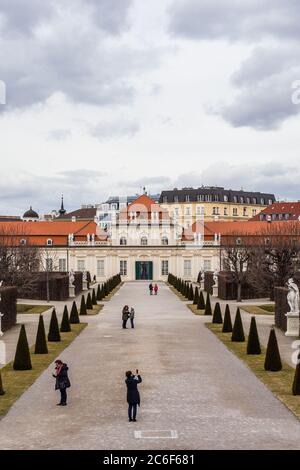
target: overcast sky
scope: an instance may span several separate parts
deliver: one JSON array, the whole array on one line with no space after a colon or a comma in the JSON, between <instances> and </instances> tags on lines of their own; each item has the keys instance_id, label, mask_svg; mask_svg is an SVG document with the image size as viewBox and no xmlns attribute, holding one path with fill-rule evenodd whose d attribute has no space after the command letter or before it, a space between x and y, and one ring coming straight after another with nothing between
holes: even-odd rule
<instances>
[{"instance_id":1,"label":"overcast sky","mask_svg":"<svg viewBox=\"0 0 300 470\"><path fill-rule=\"evenodd\" d=\"M274 192L278 198L300 199L299 127L300 106L292 103L293 82L300 79L300 0L150 0L20 0L0 0L0 79L7 85L6 105L0 105L1 198L0 214L21 214L30 204L42 214L57 207L63 192L67 210L91 203L100 203L110 195L139 193L144 185L153 193L182 186L221 185L227 188Z\"/></svg>"}]
</instances>

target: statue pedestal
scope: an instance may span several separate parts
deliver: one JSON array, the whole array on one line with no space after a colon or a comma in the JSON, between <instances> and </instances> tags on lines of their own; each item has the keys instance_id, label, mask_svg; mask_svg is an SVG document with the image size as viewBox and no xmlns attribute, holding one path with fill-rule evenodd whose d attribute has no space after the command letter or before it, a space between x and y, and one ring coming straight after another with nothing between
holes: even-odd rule
<instances>
[{"instance_id":1,"label":"statue pedestal","mask_svg":"<svg viewBox=\"0 0 300 470\"><path fill-rule=\"evenodd\" d=\"M87 291L88 289L88 281L83 281L83 291Z\"/></svg>"},{"instance_id":2,"label":"statue pedestal","mask_svg":"<svg viewBox=\"0 0 300 470\"><path fill-rule=\"evenodd\" d=\"M294 337L298 337L299 333L299 313L294 312L290 312L285 315L287 318L287 330L285 334L287 336Z\"/></svg>"},{"instance_id":3,"label":"statue pedestal","mask_svg":"<svg viewBox=\"0 0 300 470\"><path fill-rule=\"evenodd\" d=\"M204 290L204 281L201 281L200 284L200 289L201 291Z\"/></svg>"},{"instance_id":4,"label":"statue pedestal","mask_svg":"<svg viewBox=\"0 0 300 470\"><path fill-rule=\"evenodd\" d=\"M74 298L76 297L75 294L75 286L69 286L69 296L70 298Z\"/></svg>"},{"instance_id":5,"label":"statue pedestal","mask_svg":"<svg viewBox=\"0 0 300 470\"><path fill-rule=\"evenodd\" d=\"M213 288L213 297L218 297L218 285L214 285Z\"/></svg>"}]
</instances>

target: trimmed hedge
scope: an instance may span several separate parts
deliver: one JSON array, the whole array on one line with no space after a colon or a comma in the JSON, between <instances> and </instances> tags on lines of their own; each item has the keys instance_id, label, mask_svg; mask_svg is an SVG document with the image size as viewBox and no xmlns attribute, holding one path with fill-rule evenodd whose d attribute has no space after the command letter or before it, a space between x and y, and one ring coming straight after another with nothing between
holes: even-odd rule
<instances>
[{"instance_id":1,"label":"trimmed hedge","mask_svg":"<svg viewBox=\"0 0 300 470\"><path fill-rule=\"evenodd\" d=\"M17 288L13 287L3 287L0 289L1 297L0 308L0 312L4 315L2 318L2 331L4 332L8 330L12 327L16 325L17 319Z\"/></svg>"}]
</instances>

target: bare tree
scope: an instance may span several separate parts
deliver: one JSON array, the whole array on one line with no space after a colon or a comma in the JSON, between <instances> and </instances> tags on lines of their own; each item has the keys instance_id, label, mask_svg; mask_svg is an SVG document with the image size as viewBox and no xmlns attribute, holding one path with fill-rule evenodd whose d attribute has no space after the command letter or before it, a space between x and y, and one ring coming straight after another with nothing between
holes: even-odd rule
<instances>
[{"instance_id":1,"label":"bare tree","mask_svg":"<svg viewBox=\"0 0 300 470\"><path fill-rule=\"evenodd\" d=\"M57 271L59 266L58 255L57 250L56 252L53 248L47 247L45 247L39 251L39 270L45 272L46 274L46 280L47 302L50 302L50 273L54 271Z\"/></svg>"},{"instance_id":2,"label":"bare tree","mask_svg":"<svg viewBox=\"0 0 300 470\"><path fill-rule=\"evenodd\" d=\"M233 233L227 237L226 244L222 251L222 261L223 269L231 272L235 283L237 287L237 301L241 303L242 297L242 286L246 279L247 275L248 264L251 257L252 250L251 249L250 236L241 239L239 235Z\"/></svg>"},{"instance_id":3,"label":"bare tree","mask_svg":"<svg viewBox=\"0 0 300 470\"><path fill-rule=\"evenodd\" d=\"M37 247L30 244L29 239L29 230L25 223L16 223L10 224L4 223L0 225L0 277L5 284L17 287L19 297L26 293L27 296L34 292L37 286L37 270L39 259L39 252Z\"/></svg>"},{"instance_id":4,"label":"bare tree","mask_svg":"<svg viewBox=\"0 0 300 470\"><path fill-rule=\"evenodd\" d=\"M256 242L252 249L252 256L248 268L248 275L249 281L255 288L267 291L272 291L275 286L285 286L289 277L294 276L300 267L299 257L300 253L300 222L296 221L287 221L278 223L274 222L268 224L256 234Z\"/></svg>"}]
</instances>

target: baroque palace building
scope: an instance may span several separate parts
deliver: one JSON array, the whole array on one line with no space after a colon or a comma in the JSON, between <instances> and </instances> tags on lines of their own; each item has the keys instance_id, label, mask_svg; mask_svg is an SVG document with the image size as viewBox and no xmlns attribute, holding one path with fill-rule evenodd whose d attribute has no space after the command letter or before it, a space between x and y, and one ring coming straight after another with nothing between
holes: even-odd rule
<instances>
[{"instance_id":1,"label":"baroque palace building","mask_svg":"<svg viewBox=\"0 0 300 470\"><path fill-rule=\"evenodd\" d=\"M94 220L65 220L55 219L51 221L0 221L0 245L8 242L15 246L35 246L39 248L48 270L54 270L62 272L75 271L88 271L100 282L119 272L124 281L147 280L166 281L169 273L187 280L196 281L200 271L220 271L222 267L222 251L233 237L239 242L241 237L260 234L273 224L285 225L289 222L245 221L207 221L201 218L186 229L169 215L169 211L146 195L142 195L121 210L113 219L110 228L103 230Z\"/></svg>"}]
</instances>

